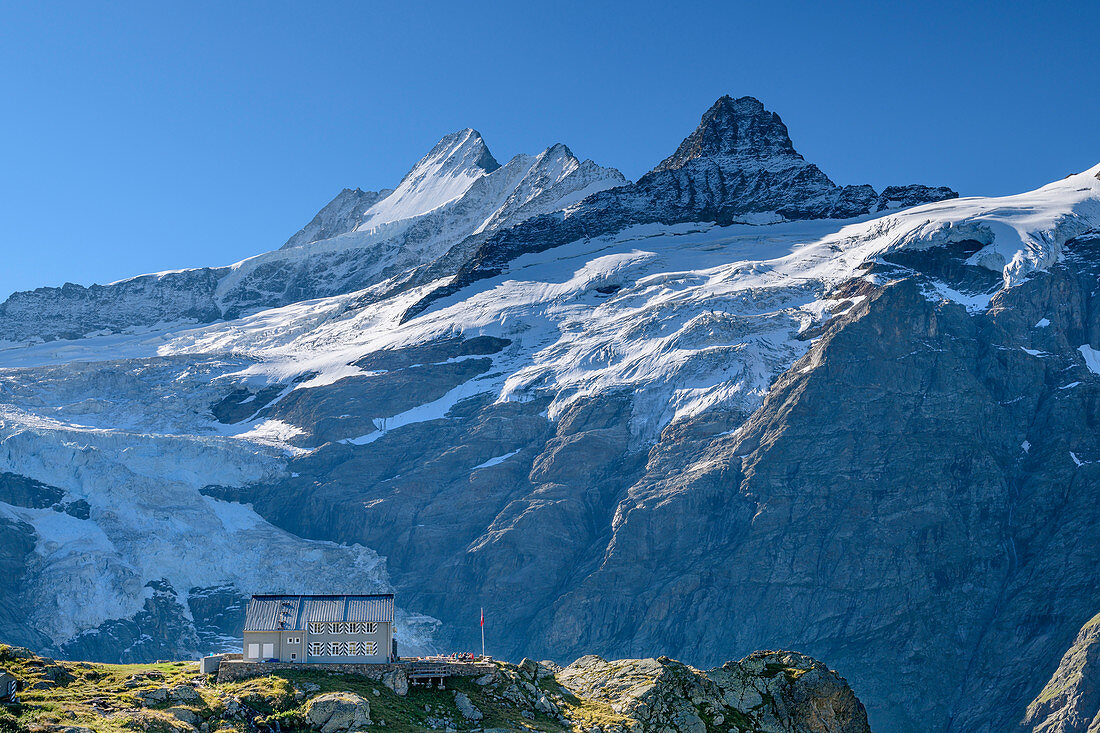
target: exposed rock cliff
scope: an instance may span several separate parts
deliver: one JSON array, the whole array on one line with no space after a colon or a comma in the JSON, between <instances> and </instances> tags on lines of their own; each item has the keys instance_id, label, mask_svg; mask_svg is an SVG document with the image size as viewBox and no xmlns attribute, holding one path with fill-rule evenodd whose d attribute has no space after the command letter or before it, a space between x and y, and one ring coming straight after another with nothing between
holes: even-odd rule
<instances>
[{"instance_id":1,"label":"exposed rock cliff","mask_svg":"<svg viewBox=\"0 0 1100 733\"><path fill-rule=\"evenodd\" d=\"M1095 616L1086 623L1062 658L1053 675L1035 699L1029 705L1019 729L1035 733L1093 733L1100 730L1100 616Z\"/></svg>"}]
</instances>

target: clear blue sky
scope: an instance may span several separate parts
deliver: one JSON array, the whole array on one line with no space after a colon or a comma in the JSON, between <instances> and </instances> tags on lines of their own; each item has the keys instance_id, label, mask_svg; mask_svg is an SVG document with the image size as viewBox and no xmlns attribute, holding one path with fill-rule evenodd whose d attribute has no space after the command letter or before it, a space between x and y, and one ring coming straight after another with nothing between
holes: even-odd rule
<instances>
[{"instance_id":1,"label":"clear blue sky","mask_svg":"<svg viewBox=\"0 0 1100 733\"><path fill-rule=\"evenodd\" d=\"M950 185L965 194L1003 194L1028 189L1100 162L1100 2L1077 2L763 3L528 3L50 2L0 1L0 295L45 284L105 282L148 271L228 263L277 247L343 187L390 187L443 134L469 125L481 131L498 160L564 141L580 156L618 167L632 180L672 151L719 95L755 95L786 121L797 148L840 184L925 182Z\"/></svg>"}]
</instances>

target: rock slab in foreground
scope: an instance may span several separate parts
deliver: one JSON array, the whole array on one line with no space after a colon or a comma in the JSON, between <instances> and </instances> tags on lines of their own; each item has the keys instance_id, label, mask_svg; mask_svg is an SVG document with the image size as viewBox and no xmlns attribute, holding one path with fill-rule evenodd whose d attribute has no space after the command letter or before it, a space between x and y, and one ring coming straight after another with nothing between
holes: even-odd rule
<instances>
[{"instance_id":1,"label":"rock slab in foreground","mask_svg":"<svg viewBox=\"0 0 1100 733\"><path fill-rule=\"evenodd\" d=\"M608 661L594 655L584 656L555 675L557 680L575 696L608 704L614 712L637 724L631 730L700 733L715 730L777 732L870 733L866 711L845 680L820 662L800 653L760 650L741 660L704 672L668 658Z\"/></svg>"}]
</instances>

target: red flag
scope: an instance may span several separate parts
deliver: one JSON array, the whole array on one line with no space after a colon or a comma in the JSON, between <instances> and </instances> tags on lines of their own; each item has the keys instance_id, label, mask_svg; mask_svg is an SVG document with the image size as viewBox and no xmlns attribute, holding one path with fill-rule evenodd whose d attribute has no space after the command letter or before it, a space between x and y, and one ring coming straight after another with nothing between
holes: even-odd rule
<instances>
[{"instance_id":1,"label":"red flag","mask_svg":"<svg viewBox=\"0 0 1100 733\"><path fill-rule=\"evenodd\" d=\"M484 611L482 607L481 611L481 615L480 626L484 627Z\"/></svg>"}]
</instances>

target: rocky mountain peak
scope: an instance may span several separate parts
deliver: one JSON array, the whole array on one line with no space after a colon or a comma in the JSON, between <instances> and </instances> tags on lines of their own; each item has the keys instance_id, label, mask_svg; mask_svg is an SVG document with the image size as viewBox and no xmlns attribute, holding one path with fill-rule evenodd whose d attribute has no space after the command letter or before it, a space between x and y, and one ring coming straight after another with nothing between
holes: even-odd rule
<instances>
[{"instance_id":1,"label":"rocky mountain peak","mask_svg":"<svg viewBox=\"0 0 1100 733\"><path fill-rule=\"evenodd\" d=\"M391 222L418 216L433 210L465 194L476 180L499 169L501 165L493 156L479 133L470 127L444 136L409 172L393 192L366 211L361 227L374 227Z\"/></svg>"},{"instance_id":2,"label":"rocky mountain peak","mask_svg":"<svg viewBox=\"0 0 1100 733\"><path fill-rule=\"evenodd\" d=\"M681 169L692 161L700 159L733 159L742 164L766 164L780 162L786 167L792 165L805 165L803 158L795 151L786 126L777 114L768 111L760 101L750 96L735 99L727 95L718 99L703 115L699 125L681 144L674 154L655 167L654 171Z\"/></svg>"},{"instance_id":3,"label":"rocky mountain peak","mask_svg":"<svg viewBox=\"0 0 1100 733\"><path fill-rule=\"evenodd\" d=\"M442 161L446 161L456 168L466 169L477 168L488 174L500 167L500 163L492 155L479 132L471 128L465 128L444 136L414 168L413 171L425 164Z\"/></svg>"}]
</instances>

